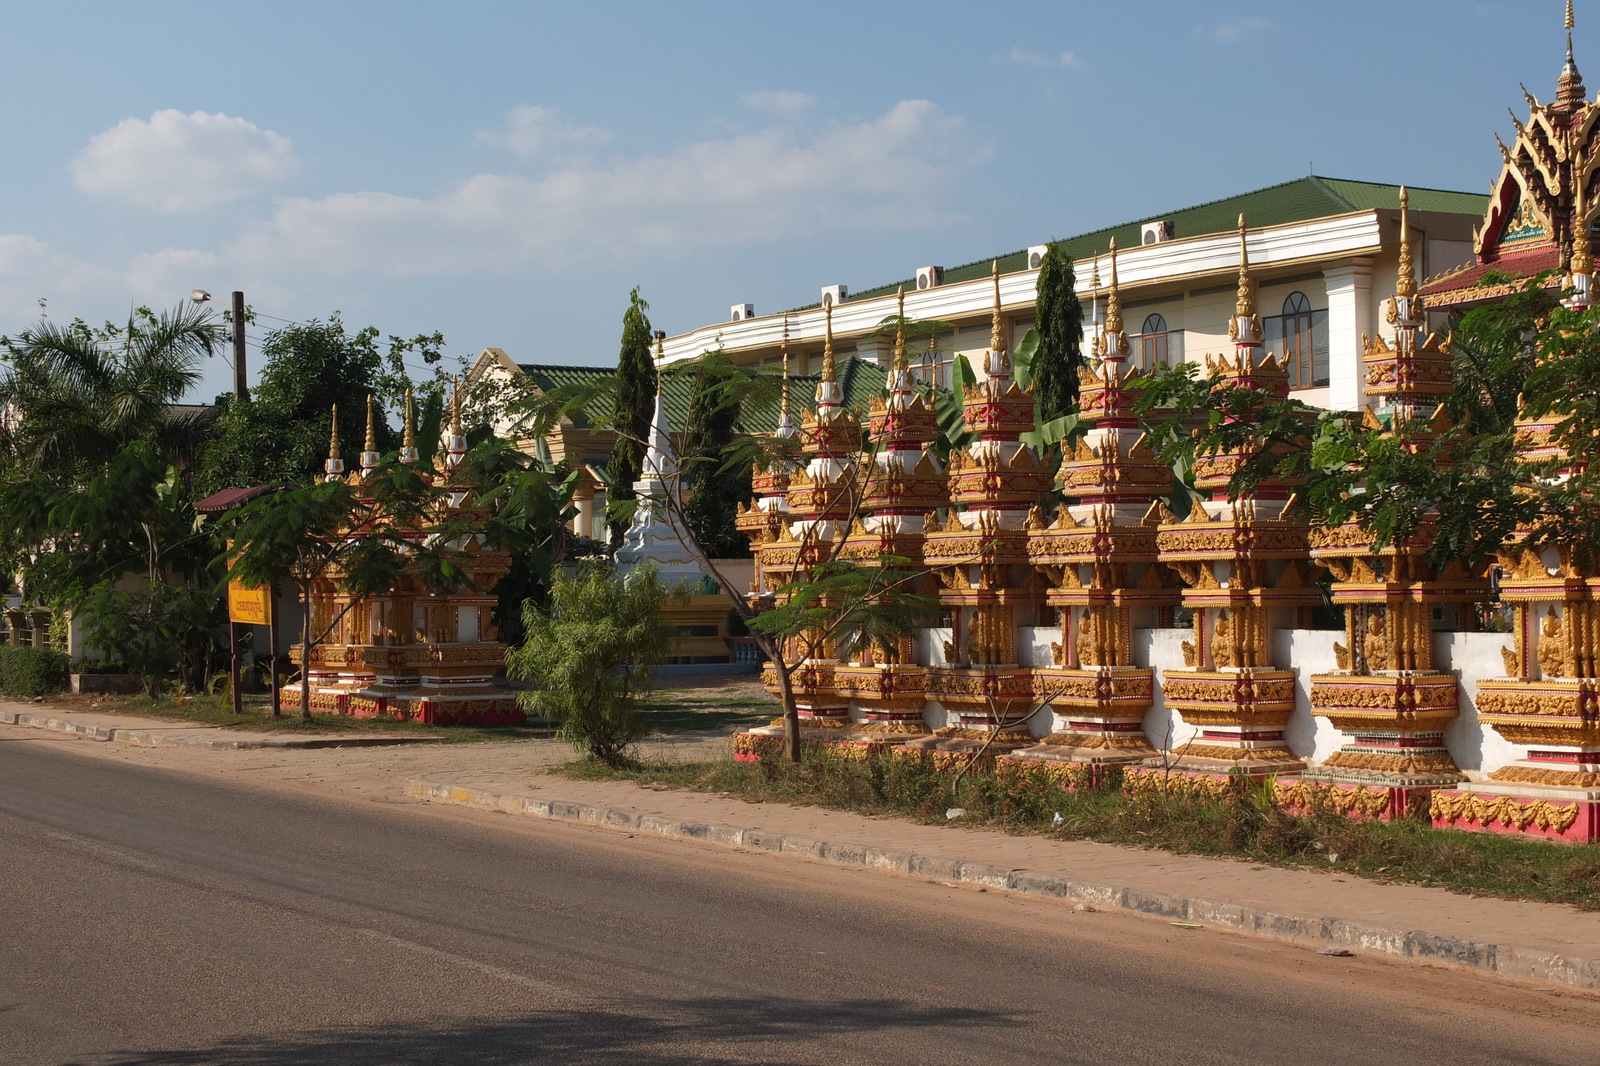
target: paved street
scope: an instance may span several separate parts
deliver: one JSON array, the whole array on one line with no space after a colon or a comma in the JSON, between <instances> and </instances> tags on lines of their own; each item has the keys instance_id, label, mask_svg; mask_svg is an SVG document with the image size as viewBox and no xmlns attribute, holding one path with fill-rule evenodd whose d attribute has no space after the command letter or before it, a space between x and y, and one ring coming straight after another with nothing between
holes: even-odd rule
<instances>
[{"instance_id":1,"label":"paved street","mask_svg":"<svg viewBox=\"0 0 1600 1066\"><path fill-rule=\"evenodd\" d=\"M78 755L71 741L4 737L0 753L0 1061L10 1064L523 1063L1205 1063L1593 1063L1600 1002L1581 994L1362 958L1332 959L1300 949L1046 903L750 854L386 800L321 799L282 788Z\"/></svg>"}]
</instances>

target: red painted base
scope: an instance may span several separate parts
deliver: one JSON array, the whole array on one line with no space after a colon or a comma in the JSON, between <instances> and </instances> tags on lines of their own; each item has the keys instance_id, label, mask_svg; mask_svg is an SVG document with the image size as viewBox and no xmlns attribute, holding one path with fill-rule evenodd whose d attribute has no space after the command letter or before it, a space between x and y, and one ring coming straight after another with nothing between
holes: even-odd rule
<instances>
[{"instance_id":1,"label":"red painted base","mask_svg":"<svg viewBox=\"0 0 1600 1066\"><path fill-rule=\"evenodd\" d=\"M1441 790L1434 795L1431 806L1433 827L1528 837L1580 844L1600 842L1600 802L1539 797L1531 793L1522 795L1450 790Z\"/></svg>"},{"instance_id":2,"label":"red painted base","mask_svg":"<svg viewBox=\"0 0 1600 1066\"><path fill-rule=\"evenodd\" d=\"M1437 787L1406 787L1370 785L1299 778L1274 781L1274 799L1284 812L1305 816L1329 812L1360 820L1391 821L1428 816L1431 797Z\"/></svg>"},{"instance_id":3,"label":"red painted base","mask_svg":"<svg viewBox=\"0 0 1600 1066\"><path fill-rule=\"evenodd\" d=\"M311 697L312 711L320 713L335 713L361 719L411 721L431 725L457 725L490 727L520 725L526 721L526 713L514 697L479 700L460 700L427 696L376 697L357 693L313 693ZM286 691L283 695L282 706L287 710L300 710L298 690Z\"/></svg>"}]
</instances>

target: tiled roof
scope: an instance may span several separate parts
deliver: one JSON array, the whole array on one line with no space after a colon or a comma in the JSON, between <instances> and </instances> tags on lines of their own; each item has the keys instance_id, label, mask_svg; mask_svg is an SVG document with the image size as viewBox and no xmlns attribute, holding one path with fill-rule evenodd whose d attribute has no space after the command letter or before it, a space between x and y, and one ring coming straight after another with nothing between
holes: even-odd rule
<instances>
[{"instance_id":1,"label":"tiled roof","mask_svg":"<svg viewBox=\"0 0 1600 1066\"><path fill-rule=\"evenodd\" d=\"M1234 231L1239 213L1245 213L1251 228L1283 225L1358 211L1398 207L1399 186L1310 176L1286 183L1082 234L1065 240L1069 252L1077 262L1106 252L1113 235L1122 249L1139 246L1144 222L1163 220L1173 223L1175 238L1182 239ZM1487 195L1409 187L1412 210L1482 216L1489 205ZM988 277L994 257L945 269L945 284ZM852 300L892 295L900 285L915 290L916 280L912 278L850 294ZM998 256L1002 274L1027 269L1027 249Z\"/></svg>"},{"instance_id":2,"label":"tiled roof","mask_svg":"<svg viewBox=\"0 0 1600 1066\"><path fill-rule=\"evenodd\" d=\"M1560 252L1555 246L1547 244L1518 254L1503 255L1494 262L1473 264L1428 281L1419 292L1431 307L1440 308L1478 303L1504 296L1518 289L1528 279L1560 267ZM1492 272L1507 275L1511 281L1484 285L1483 278ZM1565 279L1558 279L1550 283L1555 286L1563 284Z\"/></svg>"},{"instance_id":3,"label":"tiled roof","mask_svg":"<svg viewBox=\"0 0 1600 1066\"><path fill-rule=\"evenodd\" d=\"M844 390L846 406L865 410L873 398L883 394L887 377L887 370L875 362L848 356L838 360L837 376ZM519 368L541 392L572 385L589 385L611 376L615 370L604 367L539 364L518 364ZM662 387L669 423L674 430L680 430L687 425L692 396L693 363L681 363L662 372ZM797 419L814 407L815 390L821 375L791 375L791 404ZM743 410L740 428L749 433L772 432L777 426L778 406L774 403L764 408ZM580 416L571 419L575 428L590 428L594 418L610 413L610 399L600 399L589 405L588 418Z\"/></svg>"}]
</instances>

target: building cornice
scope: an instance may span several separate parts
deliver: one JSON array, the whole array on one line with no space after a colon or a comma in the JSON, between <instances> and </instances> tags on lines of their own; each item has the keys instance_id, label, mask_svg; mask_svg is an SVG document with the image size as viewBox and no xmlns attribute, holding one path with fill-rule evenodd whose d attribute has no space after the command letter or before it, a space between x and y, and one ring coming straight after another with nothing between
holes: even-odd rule
<instances>
[{"instance_id":1,"label":"building cornice","mask_svg":"<svg viewBox=\"0 0 1600 1066\"><path fill-rule=\"evenodd\" d=\"M1379 210L1367 210L1250 231L1247 240L1252 269L1258 276L1312 262L1374 254L1382 251L1383 228ZM1186 284L1200 278L1235 274L1240 250L1236 232L1170 241L1119 251L1118 263L1122 292L1164 284ZM661 350L664 364L692 358L718 347L729 353L777 347L782 336L784 315L772 315L705 326L664 340ZM988 277L905 293L905 316L914 320L959 320L992 313L995 293ZM835 338L868 335L897 310L895 294L838 304L832 313ZM1033 308L1038 270L1027 270L999 277L1002 313ZM825 312L819 307L788 313L791 345L822 341ZM1080 279L1080 294L1090 292Z\"/></svg>"}]
</instances>

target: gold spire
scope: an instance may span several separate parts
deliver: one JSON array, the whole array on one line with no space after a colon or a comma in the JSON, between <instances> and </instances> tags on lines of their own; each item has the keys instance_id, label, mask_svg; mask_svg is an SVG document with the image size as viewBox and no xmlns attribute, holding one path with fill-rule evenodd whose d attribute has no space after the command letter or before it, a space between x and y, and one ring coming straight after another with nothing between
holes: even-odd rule
<instances>
[{"instance_id":1,"label":"gold spire","mask_svg":"<svg viewBox=\"0 0 1600 1066\"><path fill-rule=\"evenodd\" d=\"M451 402L451 414L450 433L454 436L462 436L460 400L461 396L461 382L459 377L452 377L453 388Z\"/></svg>"},{"instance_id":2,"label":"gold spire","mask_svg":"<svg viewBox=\"0 0 1600 1066\"><path fill-rule=\"evenodd\" d=\"M1091 289L1096 291L1100 288L1102 284L1099 271L1099 257L1097 253L1093 258L1092 274L1090 283Z\"/></svg>"},{"instance_id":3,"label":"gold spire","mask_svg":"<svg viewBox=\"0 0 1600 1066\"><path fill-rule=\"evenodd\" d=\"M1007 351L1007 344L1004 332L1001 313L1000 278L998 258L992 264L993 291L994 295L992 316L991 351L1002 353Z\"/></svg>"},{"instance_id":4,"label":"gold spire","mask_svg":"<svg viewBox=\"0 0 1600 1066\"><path fill-rule=\"evenodd\" d=\"M1122 332L1123 326L1117 270L1117 246L1116 237L1112 236L1109 247L1110 267L1110 285L1107 296L1107 306L1104 333L1110 335Z\"/></svg>"},{"instance_id":5,"label":"gold spire","mask_svg":"<svg viewBox=\"0 0 1600 1066\"><path fill-rule=\"evenodd\" d=\"M1249 272L1249 264L1246 239L1246 215L1241 213L1238 219L1240 258L1238 289L1235 313L1237 317L1244 318L1255 314L1253 292Z\"/></svg>"},{"instance_id":6,"label":"gold spire","mask_svg":"<svg viewBox=\"0 0 1600 1066\"><path fill-rule=\"evenodd\" d=\"M1409 200L1407 187L1402 186L1399 195L1401 211L1400 220L1400 250L1396 294L1400 299L1413 299L1416 295L1417 291L1409 233Z\"/></svg>"},{"instance_id":7,"label":"gold spire","mask_svg":"<svg viewBox=\"0 0 1600 1066\"><path fill-rule=\"evenodd\" d=\"M341 458L338 424L337 404L332 404L331 409L332 421L330 438L329 455L329 460L337 460Z\"/></svg>"},{"instance_id":8,"label":"gold spire","mask_svg":"<svg viewBox=\"0 0 1600 1066\"><path fill-rule=\"evenodd\" d=\"M405 393L405 403L403 447L408 451L415 448L415 437L413 419L413 405L412 390L408 387Z\"/></svg>"},{"instance_id":9,"label":"gold spire","mask_svg":"<svg viewBox=\"0 0 1600 1066\"><path fill-rule=\"evenodd\" d=\"M905 345L904 328L905 291L903 284L897 290L897 313L896 330L894 346L894 367L898 370L909 370L909 359Z\"/></svg>"},{"instance_id":10,"label":"gold spire","mask_svg":"<svg viewBox=\"0 0 1600 1066\"><path fill-rule=\"evenodd\" d=\"M1573 235L1571 261L1571 273L1575 275L1592 275L1594 271L1591 234L1584 188L1586 182L1580 177L1576 184L1575 193Z\"/></svg>"},{"instance_id":11,"label":"gold spire","mask_svg":"<svg viewBox=\"0 0 1600 1066\"><path fill-rule=\"evenodd\" d=\"M367 422L364 450L368 452L377 452L377 447L374 415L373 398L370 392L366 400Z\"/></svg>"},{"instance_id":12,"label":"gold spire","mask_svg":"<svg viewBox=\"0 0 1600 1066\"><path fill-rule=\"evenodd\" d=\"M836 379L836 368L833 347L833 335L831 322L832 310L832 302L827 300L824 304L825 318L825 343L820 381L827 383L833 383Z\"/></svg>"},{"instance_id":13,"label":"gold spire","mask_svg":"<svg viewBox=\"0 0 1600 1066\"><path fill-rule=\"evenodd\" d=\"M789 313L784 311L781 344L782 374L781 414L786 420L791 413L790 400L789 367L790 360L789 339Z\"/></svg>"}]
</instances>

